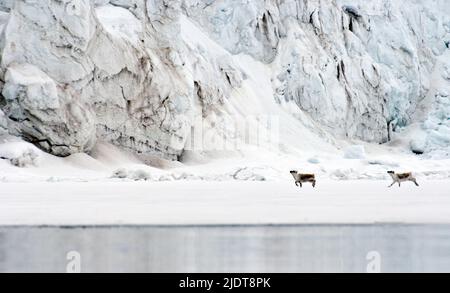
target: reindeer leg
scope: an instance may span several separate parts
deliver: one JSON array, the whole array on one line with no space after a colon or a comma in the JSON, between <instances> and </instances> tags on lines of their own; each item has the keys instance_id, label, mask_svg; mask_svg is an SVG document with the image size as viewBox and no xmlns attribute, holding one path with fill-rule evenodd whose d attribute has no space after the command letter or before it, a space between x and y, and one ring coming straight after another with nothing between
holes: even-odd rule
<instances>
[{"instance_id":1,"label":"reindeer leg","mask_svg":"<svg viewBox=\"0 0 450 293\"><path fill-rule=\"evenodd\" d=\"M298 184L298 181L296 181L295 184L298 188L299 185Z\"/></svg>"},{"instance_id":2,"label":"reindeer leg","mask_svg":"<svg viewBox=\"0 0 450 293\"><path fill-rule=\"evenodd\" d=\"M316 183L315 179L312 183L313 188L317 187L316 186Z\"/></svg>"},{"instance_id":3,"label":"reindeer leg","mask_svg":"<svg viewBox=\"0 0 450 293\"><path fill-rule=\"evenodd\" d=\"M420 186L415 178L412 180L416 186Z\"/></svg>"},{"instance_id":4,"label":"reindeer leg","mask_svg":"<svg viewBox=\"0 0 450 293\"><path fill-rule=\"evenodd\" d=\"M395 181L389 186L387 187L391 188L396 182Z\"/></svg>"}]
</instances>

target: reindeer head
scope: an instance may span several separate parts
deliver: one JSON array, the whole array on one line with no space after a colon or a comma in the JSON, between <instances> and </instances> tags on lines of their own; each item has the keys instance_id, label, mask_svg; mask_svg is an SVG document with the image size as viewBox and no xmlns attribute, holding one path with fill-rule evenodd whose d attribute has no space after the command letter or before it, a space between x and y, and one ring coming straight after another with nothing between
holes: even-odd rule
<instances>
[{"instance_id":1,"label":"reindeer head","mask_svg":"<svg viewBox=\"0 0 450 293\"><path fill-rule=\"evenodd\" d=\"M386 173L391 174L395 174L395 172L393 171L389 171Z\"/></svg>"},{"instance_id":2,"label":"reindeer head","mask_svg":"<svg viewBox=\"0 0 450 293\"><path fill-rule=\"evenodd\" d=\"M294 175L298 174L298 171L290 171L290 174Z\"/></svg>"}]
</instances>

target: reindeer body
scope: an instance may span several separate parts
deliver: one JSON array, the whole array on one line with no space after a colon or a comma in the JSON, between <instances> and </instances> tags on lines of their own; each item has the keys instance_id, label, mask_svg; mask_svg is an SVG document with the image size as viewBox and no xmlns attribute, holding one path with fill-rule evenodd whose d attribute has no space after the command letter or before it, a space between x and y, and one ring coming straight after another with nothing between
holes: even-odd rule
<instances>
[{"instance_id":1,"label":"reindeer body","mask_svg":"<svg viewBox=\"0 0 450 293\"><path fill-rule=\"evenodd\" d=\"M312 186L315 187L316 185L316 178L314 174L301 174L297 172L299 171L292 171L290 172L293 177L295 181L296 186L303 187L303 183L312 183Z\"/></svg>"},{"instance_id":2,"label":"reindeer body","mask_svg":"<svg viewBox=\"0 0 450 293\"><path fill-rule=\"evenodd\" d=\"M405 182L409 181L413 182L416 186L420 186L419 185L416 179L413 175L412 173L398 173L398 174L393 171L389 171L388 173L391 177L393 179L393 183L388 187L392 187L394 184L398 183L399 187L401 186L401 182Z\"/></svg>"}]
</instances>

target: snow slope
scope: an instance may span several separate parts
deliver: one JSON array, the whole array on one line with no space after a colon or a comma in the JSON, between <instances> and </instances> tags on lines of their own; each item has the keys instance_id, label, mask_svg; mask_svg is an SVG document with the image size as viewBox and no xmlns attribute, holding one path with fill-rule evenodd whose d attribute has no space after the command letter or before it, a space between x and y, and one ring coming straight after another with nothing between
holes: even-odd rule
<instances>
[{"instance_id":1,"label":"snow slope","mask_svg":"<svg viewBox=\"0 0 450 293\"><path fill-rule=\"evenodd\" d=\"M53 182L131 182L144 180L153 182L164 181L183 181L188 180L201 181L264 181L293 183L289 170L297 170L308 173L313 171L320 180L390 180L387 171L391 170L404 171L412 171L421 180L442 180L450 178L450 159L424 159L418 156L412 156L406 152L401 152L396 148L389 148L369 144L350 146L334 153L323 152L319 147L317 151L303 151L301 156L294 156L260 148L245 147L239 154L234 153L229 155L212 153L198 155L194 152L188 152L181 163L158 159L152 160L149 165L142 162L137 156L105 143L97 145L90 155L84 154L76 154L63 158L52 156L38 149L33 145L17 139L11 139L0 144L0 183Z\"/></svg>"}]
</instances>

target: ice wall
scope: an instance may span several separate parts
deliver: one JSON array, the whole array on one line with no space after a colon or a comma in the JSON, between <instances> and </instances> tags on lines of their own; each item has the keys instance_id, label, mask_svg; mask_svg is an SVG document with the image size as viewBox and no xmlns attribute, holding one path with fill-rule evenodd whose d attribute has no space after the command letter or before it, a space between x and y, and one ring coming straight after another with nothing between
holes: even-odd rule
<instances>
[{"instance_id":1,"label":"ice wall","mask_svg":"<svg viewBox=\"0 0 450 293\"><path fill-rule=\"evenodd\" d=\"M284 1L193 1L187 13L211 34L215 40L231 52L248 54L259 60L272 64L274 76L273 86L275 97L281 103L294 101L300 109L310 114L312 118L336 135L380 143L390 140L390 131L409 123L417 105L426 95L430 89L430 74L433 70L436 58L447 49L445 41L449 39L449 3L444 1L339 1L288 0Z\"/></svg>"},{"instance_id":2,"label":"ice wall","mask_svg":"<svg viewBox=\"0 0 450 293\"><path fill-rule=\"evenodd\" d=\"M71 1L16 1L3 34L2 67L4 84L3 95L7 105L2 108L9 118L10 133L22 136L54 154L62 156L90 150L97 140L106 140L139 153L156 153L172 159L178 156L183 148L188 124L184 115L188 114L193 85L180 72L181 64L176 64L176 41L168 39L162 44L156 38L158 34L150 21L140 21L130 12L121 8L107 16L105 26L100 22L92 3L87 0ZM164 27L170 27L172 20L167 15ZM116 25L123 31L115 31Z\"/></svg>"},{"instance_id":3,"label":"ice wall","mask_svg":"<svg viewBox=\"0 0 450 293\"><path fill-rule=\"evenodd\" d=\"M359 139L375 143L383 143L392 139L398 131L414 121L416 111L435 85L432 78L436 62L448 49L450 26L450 5L445 0L379 0L375 1L321 0L128 0L41 0L0 1L1 59L0 129L7 127L10 134L20 136L55 155L64 156L79 152L89 152L97 141L107 141L142 155L156 155L171 159L179 159L190 137L195 116L226 117L236 93L258 92L257 85L249 89L245 65L239 62L245 55L268 70L267 79L261 80L270 90L258 103L269 97L287 115L294 117L299 125L307 125L310 133L326 134L339 139ZM304 128L294 126L302 137ZM222 118L218 123L229 123L230 119ZM441 98L430 103L443 103ZM430 113L436 112L434 105Z\"/></svg>"}]
</instances>

